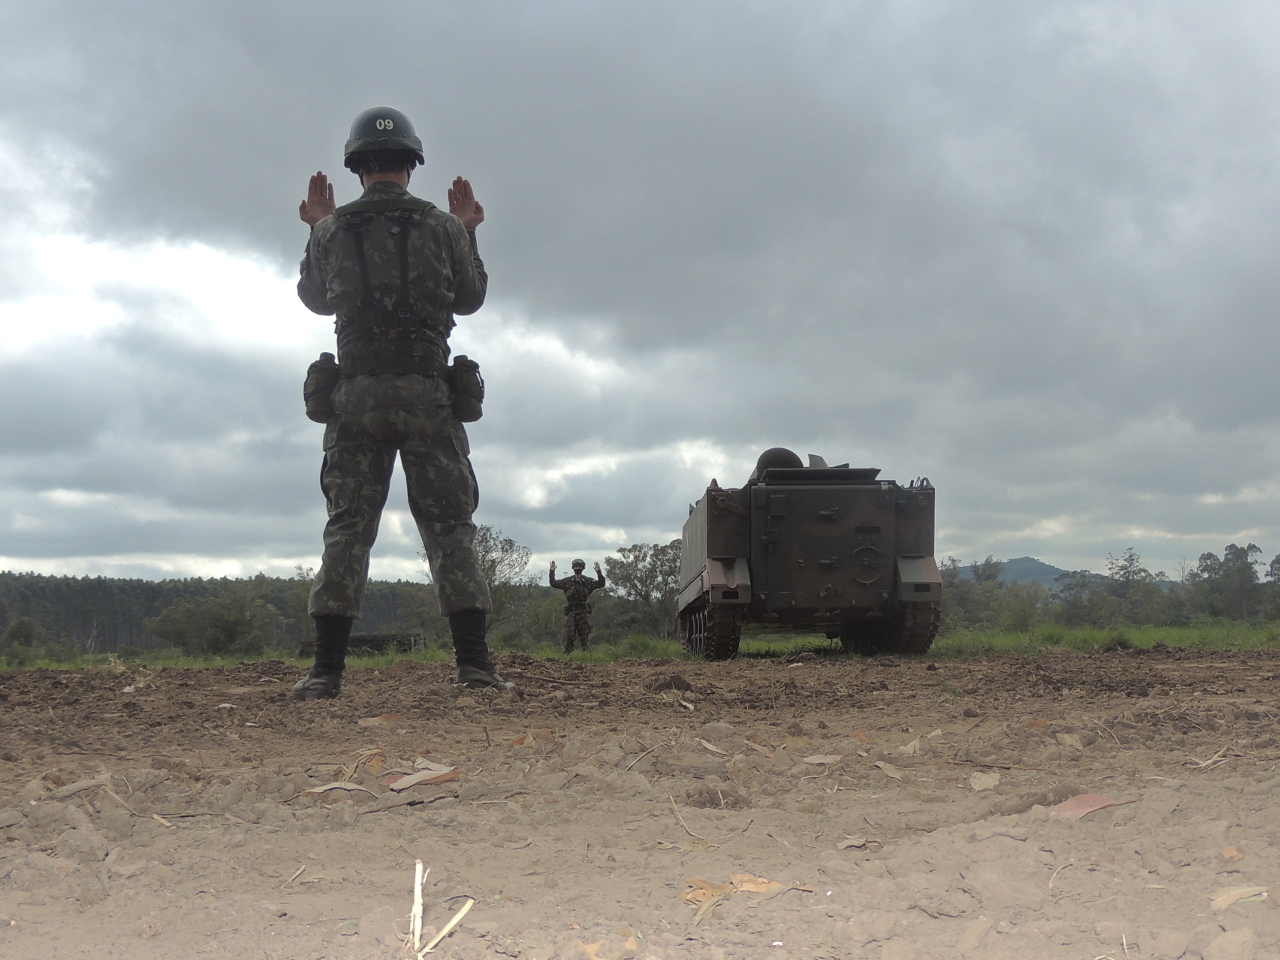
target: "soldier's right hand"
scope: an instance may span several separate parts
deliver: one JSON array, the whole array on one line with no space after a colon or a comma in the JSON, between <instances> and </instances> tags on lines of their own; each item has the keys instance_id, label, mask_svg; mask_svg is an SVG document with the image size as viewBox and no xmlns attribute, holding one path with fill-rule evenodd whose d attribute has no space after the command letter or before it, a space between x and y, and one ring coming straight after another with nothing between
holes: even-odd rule
<instances>
[{"instance_id":1,"label":"soldier's right hand","mask_svg":"<svg viewBox=\"0 0 1280 960\"><path fill-rule=\"evenodd\" d=\"M310 180L306 199L299 204L299 218L312 227L336 210L333 187L322 172L317 172Z\"/></svg>"},{"instance_id":2,"label":"soldier's right hand","mask_svg":"<svg viewBox=\"0 0 1280 960\"><path fill-rule=\"evenodd\" d=\"M553 573L556 569L556 564L554 560L553 559L550 563L550 569Z\"/></svg>"},{"instance_id":3,"label":"soldier's right hand","mask_svg":"<svg viewBox=\"0 0 1280 960\"><path fill-rule=\"evenodd\" d=\"M475 198L474 193L469 181L459 176L455 180L448 191L448 198L450 213L459 218L468 232L474 232L479 225L484 221L484 211L482 206Z\"/></svg>"}]
</instances>

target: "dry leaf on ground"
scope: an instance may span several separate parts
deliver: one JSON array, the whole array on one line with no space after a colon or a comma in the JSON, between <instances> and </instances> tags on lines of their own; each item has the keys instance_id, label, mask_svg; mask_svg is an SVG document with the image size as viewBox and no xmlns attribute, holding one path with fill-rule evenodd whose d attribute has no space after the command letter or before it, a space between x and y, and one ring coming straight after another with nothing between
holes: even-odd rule
<instances>
[{"instance_id":1,"label":"dry leaf on ground","mask_svg":"<svg viewBox=\"0 0 1280 960\"><path fill-rule=\"evenodd\" d=\"M1083 750L1084 746L1079 736L1075 734L1065 733L1057 733L1055 739L1062 746L1078 750Z\"/></svg>"},{"instance_id":2,"label":"dry leaf on ground","mask_svg":"<svg viewBox=\"0 0 1280 960\"><path fill-rule=\"evenodd\" d=\"M387 725L405 722L404 716L398 713L387 713L374 717L360 718L357 725L364 726Z\"/></svg>"},{"instance_id":3,"label":"dry leaf on ground","mask_svg":"<svg viewBox=\"0 0 1280 960\"><path fill-rule=\"evenodd\" d=\"M773 749L762 744L751 741L746 741L747 745L754 749L763 755L768 758L772 758L775 752Z\"/></svg>"},{"instance_id":4,"label":"dry leaf on ground","mask_svg":"<svg viewBox=\"0 0 1280 960\"><path fill-rule=\"evenodd\" d=\"M685 903L698 906L707 903L717 897L727 897L735 891L731 884L708 881L704 878L696 877L689 880L689 888L681 894L681 898Z\"/></svg>"},{"instance_id":5,"label":"dry leaf on ground","mask_svg":"<svg viewBox=\"0 0 1280 960\"><path fill-rule=\"evenodd\" d=\"M403 776L387 784L392 791L399 792L417 785L430 785L460 780L460 773L455 769L450 769L443 772L437 772L429 770L424 770L414 774Z\"/></svg>"},{"instance_id":6,"label":"dry leaf on ground","mask_svg":"<svg viewBox=\"0 0 1280 960\"><path fill-rule=\"evenodd\" d=\"M1244 855L1234 844L1226 847L1222 850L1222 854L1223 859L1232 862L1242 860Z\"/></svg>"},{"instance_id":7,"label":"dry leaf on ground","mask_svg":"<svg viewBox=\"0 0 1280 960\"><path fill-rule=\"evenodd\" d=\"M873 765L881 770L889 777L896 780L902 780L903 774L901 770L893 765L882 761L877 761Z\"/></svg>"},{"instance_id":8,"label":"dry leaf on ground","mask_svg":"<svg viewBox=\"0 0 1280 960\"><path fill-rule=\"evenodd\" d=\"M519 736L508 742L508 746L520 746L529 745L535 742L551 742L554 738L554 731L549 729L540 728L528 730Z\"/></svg>"},{"instance_id":9,"label":"dry leaf on ground","mask_svg":"<svg viewBox=\"0 0 1280 960\"><path fill-rule=\"evenodd\" d=\"M975 791L981 791L991 789L998 785L1001 781L1001 774L997 771L982 771L973 773L969 780L971 788Z\"/></svg>"},{"instance_id":10,"label":"dry leaf on ground","mask_svg":"<svg viewBox=\"0 0 1280 960\"><path fill-rule=\"evenodd\" d=\"M730 881L738 891L753 893L768 893L781 889L783 885L777 881L773 881L747 873L730 874Z\"/></svg>"},{"instance_id":11,"label":"dry leaf on ground","mask_svg":"<svg viewBox=\"0 0 1280 960\"><path fill-rule=\"evenodd\" d=\"M911 756L920 754L920 737L918 736L908 744L896 748L895 753L899 756Z\"/></svg>"},{"instance_id":12,"label":"dry leaf on ground","mask_svg":"<svg viewBox=\"0 0 1280 960\"><path fill-rule=\"evenodd\" d=\"M1214 911L1225 911L1234 904L1241 901L1250 901L1254 899L1265 899L1269 888L1258 886L1244 886L1220 890L1210 895L1212 901L1211 906Z\"/></svg>"},{"instance_id":13,"label":"dry leaf on ground","mask_svg":"<svg viewBox=\"0 0 1280 960\"><path fill-rule=\"evenodd\" d=\"M848 836L837 844L837 849L841 850L853 848L863 848L869 843L868 838L864 836Z\"/></svg>"},{"instance_id":14,"label":"dry leaf on ground","mask_svg":"<svg viewBox=\"0 0 1280 960\"><path fill-rule=\"evenodd\" d=\"M322 794L333 790L354 791L358 791L370 794L372 796L377 796L374 792L363 786L348 782L336 781L324 785L307 789L301 792L307 794Z\"/></svg>"},{"instance_id":15,"label":"dry leaf on ground","mask_svg":"<svg viewBox=\"0 0 1280 960\"><path fill-rule=\"evenodd\" d=\"M1049 808L1051 815L1072 821L1076 821L1093 812L1110 807L1121 805L1120 801L1094 794L1081 794L1057 804Z\"/></svg>"},{"instance_id":16,"label":"dry leaf on ground","mask_svg":"<svg viewBox=\"0 0 1280 960\"><path fill-rule=\"evenodd\" d=\"M427 760L419 756L414 764L414 769L418 771L437 773L446 773L454 770L454 767Z\"/></svg>"},{"instance_id":17,"label":"dry leaf on ground","mask_svg":"<svg viewBox=\"0 0 1280 960\"><path fill-rule=\"evenodd\" d=\"M843 760L843 755L812 755L804 758L804 762L813 765L829 765L837 763Z\"/></svg>"},{"instance_id":18,"label":"dry leaf on ground","mask_svg":"<svg viewBox=\"0 0 1280 960\"><path fill-rule=\"evenodd\" d=\"M729 752L702 738L695 738L695 741L706 749L714 753L725 756L730 756Z\"/></svg>"}]
</instances>

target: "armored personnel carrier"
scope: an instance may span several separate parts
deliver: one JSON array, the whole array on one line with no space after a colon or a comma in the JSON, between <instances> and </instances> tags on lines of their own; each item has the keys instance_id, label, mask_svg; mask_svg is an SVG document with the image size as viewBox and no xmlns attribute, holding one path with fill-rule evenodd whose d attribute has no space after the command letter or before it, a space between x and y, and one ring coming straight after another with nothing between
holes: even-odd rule
<instances>
[{"instance_id":1,"label":"armored personnel carrier","mask_svg":"<svg viewBox=\"0 0 1280 960\"><path fill-rule=\"evenodd\" d=\"M929 649L939 626L942 582L934 556L934 488L925 478L907 484L878 479L879 469L827 465L822 458L810 454L808 467L790 450L775 447L763 453L745 486L724 489L713 479L704 496L692 507L684 527L677 608L684 650L715 661L736 655L744 623L820 631L854 652L922 654Z\"/></svg>"}]
</instances>

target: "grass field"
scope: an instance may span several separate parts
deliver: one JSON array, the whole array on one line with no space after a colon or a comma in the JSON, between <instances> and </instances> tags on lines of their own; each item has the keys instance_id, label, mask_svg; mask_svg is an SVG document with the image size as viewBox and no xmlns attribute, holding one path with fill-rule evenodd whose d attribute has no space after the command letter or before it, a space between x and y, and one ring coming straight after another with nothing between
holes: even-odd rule
<instances>
[{"instance_id":1,"label":"grass field","mask_svg":"<svg viewBox=\"0 0 1280 960\"><path fill-rule=\"evenodd\" d=\"M962 630L938 637L928 655L932 658L958 658L988 656L1028 656L1050 652L1074 652L1084 654L1107 649L1141 649L1159 645L1209 650L1255 650L1280 648L1280 623L1210 622L1177 627L1139 627L1123 625L1107 628L1067 628L1044 624L1027 633ZM130 656L76 654L63 650L23 650L0 654L0 669L117 669L125 665L206 667L231 665L241 661L241 657L192 657L175 650L142 651ZM684 659L678 640L634 635L618 643L594 645L589 651L572 654L574 662L598 664L624 659ZM763 634L744 636L740 649L741 657L777 657L809 652L822 656L843 656L838 643L816 635ZM351 666L382 667L403 658L438 663L453 659L451 651L438 645L414 653L351 656ZM519 649L521 653L543 660L563 659L565 655L557 645L543 644ZM292 659L292 652L276 651L247 659Z\"/></svg>"}]
</instances>

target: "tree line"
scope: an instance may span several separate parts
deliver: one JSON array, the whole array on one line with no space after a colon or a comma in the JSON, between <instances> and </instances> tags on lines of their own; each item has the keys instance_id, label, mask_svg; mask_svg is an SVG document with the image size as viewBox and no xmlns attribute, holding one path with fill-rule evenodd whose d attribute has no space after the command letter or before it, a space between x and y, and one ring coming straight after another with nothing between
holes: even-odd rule
<instances>
[{"instance_id":1,"label":"tree line","mask_svg":"<svg viewBox=\"0 0 1280 960\"><path fill-rule=\"evenodd\" d=\"M990 557L963 566L952 556L940 565L943 579L942 633L966 629L1022 632L1048 622L1068 627L1181 626L1205 620L1280 620L1280 554L1266 565L1256 544L1243 546L1228 544L1221 555L1210 552L1202 553L1195 564L1183 564L1175 581L1163 571L1149 571L1133 547L1107 558L1105 575L1083 570L1059 575L1052 590L1037 582L1002 582L1002 563Z\"/></svg>"},{"instance_id":2,"label":"tree line","mask_svg":"<svg viewBox=\"0 0 1280 960\"><path fill-rule=\"evenodd\" d=\"M305 609L313 572L299 567L292 578L142 580L64 577L0 572L0 663L19 664L44 656L66 657L81 653L126 655L164 647L192 655L290 655L312 636L312 623ZM1178 626L1206 620L1280 620L1280 555L1266 565L1252 542L1243 547L1230 543L1221 554L1205 553L1170 580L1163 571L1150 572L1132 547L1107 559L1105 575L1082 570L1061 574L1051 590L1038 582L1002 582L1002 562L990 557L964 565L951 556L940 565L943 581L942 634L965 630L1024 632L1047 622L1069 627ZM614 644L635 636L674 637L681 541L663 544L633 544L604 559L607 588L592 595L593 641ZM490 618L490 640L498 650L524 650L561 642L564 594L549 587L545 572L529 573L530 550L489 526L479 527L477 546L495 605ZM369 581L356 634L416 634L428 645L450 646L449 628L429 583Z\"/></svg>"},{"instance_id":3,"label":"tree line","mask_svg":"<svg viewBox=\"0 0 1280 960\"><path fill-rule=\"evenodd\" d=\"M290 654L312 637L312 624L306 609L313 571L298 567L292 579L259 575L249 579L209 578L151 581L96 577L60 577L0 571L0 662L23 663L42 655L129 654L168 647L195 656ZM633 635L672 636L681 541L664 544L631 544L603 560L608 586L592 596L593 640L612 644ZM499 649L525 649L561 641L564 593L551 589L545 575L528 572L531 551L490 526L478 527L477 548L495 606L489 619L491 642ZM430 583L374 580L367 584L362 618L354 624L354 634L417 634L428 644L451 645L449 629Z\"/></svg>"}]
</instances>

